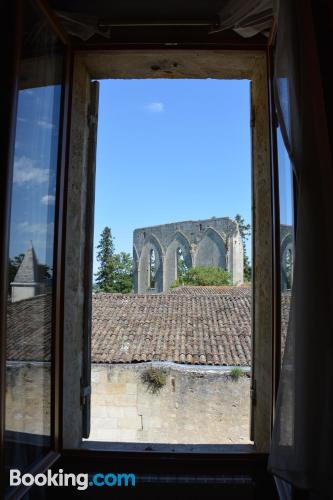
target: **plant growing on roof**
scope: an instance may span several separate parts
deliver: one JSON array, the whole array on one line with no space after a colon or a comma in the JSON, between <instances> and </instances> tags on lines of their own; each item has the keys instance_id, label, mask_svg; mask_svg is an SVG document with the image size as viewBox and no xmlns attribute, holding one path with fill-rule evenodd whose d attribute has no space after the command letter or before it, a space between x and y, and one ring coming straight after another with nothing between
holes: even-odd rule
<instances>
[{"instance_id":1,"label":"plant growing on roof","mask_svg":"<svg viewBox=\"0 0 333 500\"><path fill-rule=\"evenodd\" d=\"M164 370L156 368L151 367L143 372L141 375L141 380L144 385L146 385L148 391L153 394L157 394L162 388L166 383L166 374Z\"/></svg>"},{"instance_id":2,"label":"plant growing on roof","mask_svg":"<svg viewBox=\"0 0 333 500\"><path fill-rule=\"evenodd\" d=\"M244 376L244 374L243 370L239 367L235 367L233 368L232 368L229 374L230 378L235 382L237 382L240 378Z\"/></svg>"}]
</instances>

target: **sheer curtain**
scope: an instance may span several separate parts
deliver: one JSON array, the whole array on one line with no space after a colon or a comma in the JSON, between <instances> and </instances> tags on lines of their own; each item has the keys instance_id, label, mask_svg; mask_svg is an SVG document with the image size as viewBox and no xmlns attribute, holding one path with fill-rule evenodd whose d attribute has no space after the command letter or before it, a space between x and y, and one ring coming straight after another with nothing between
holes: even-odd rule
<instances>
[{"instance_id":1,"label":"sheer curtain","mask_svg":"<svg viewBox=\"0 0 333 500\"><path fill-rule=\"evenodd\" d=\"M300 488L309 489L313 499L333 498L333 488L330 484L332 475L333 431L333 338L332 265L330 265L332 253L333 212L332 208L333 190L332 160L330 153L323 96L320 81L320 72L310 6L310 0L280 0L277 13L278 23L274 86L276 106L282 133L297 179L297 223L294 277L289 326L279 388L269 468L277 476Z\"/></svg>"},{"instance_id":2,"label":"sheer curtain","mask_svg":"<svg viewBox=\"0 0 333 500\"><path fill-rule=\"evenodd\" d=\"M272 25L273 17L273 0L226 0L223 5L219 13L219 26L211 31L214 32L222 31L228 29L232 29L245 38L251 37L259 33L268 34Z\"/></svg>"}]
</instances>

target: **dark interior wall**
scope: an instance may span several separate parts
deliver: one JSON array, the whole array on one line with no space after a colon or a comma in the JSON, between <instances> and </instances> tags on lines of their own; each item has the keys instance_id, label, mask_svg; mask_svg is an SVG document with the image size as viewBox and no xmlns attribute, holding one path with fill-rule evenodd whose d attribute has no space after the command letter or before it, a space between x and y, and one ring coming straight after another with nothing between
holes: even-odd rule
<instances>
[{"instance_id":1,"label":"dark interior wall","mask_svg":"<svg viewBox=\"0 0 333 500\"><path fill-rule=\"evenodd\" d=\"M190 19L210 19L215 17L222 5L226 3L226 0L192 0L190 3L177 0L156 0L153 2L150 0L140 0L140 2L133 0L127 0L119 2L111 2L108 0L96 0L92 3L91 0L50 0L49 3L54 9L96 16L96 12L100 18L108 18L114 20L147 20L180 19L186 20Z\"/></svg>"},{"instance_id":2,"label":"dark interior wall","mask_svg":"<svg viewBox=\"0 0 333 500\"><path fill-rule=\"evenodd\" d=\"M317 40L322 78L322 82L326 105L326 114L330 137L331 149L331 154L333 151L333 79L332 65L333 43L333 2L330 0L317 0L312 2L312 6Z\"/></svg>"}]
</instances>

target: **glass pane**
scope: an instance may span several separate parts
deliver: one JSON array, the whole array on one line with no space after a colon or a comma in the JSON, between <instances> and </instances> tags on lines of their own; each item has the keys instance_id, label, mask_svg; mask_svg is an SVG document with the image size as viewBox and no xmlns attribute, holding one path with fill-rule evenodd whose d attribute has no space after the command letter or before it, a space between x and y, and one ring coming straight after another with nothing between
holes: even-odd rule
<instances>
[{"instance_id":1,"label":"glass pane","mask_svg":"<svg viewBox=\"0 0 333 500\"><path fill-rule=\"evenodd\" d=\"M50 448L51 435L51 353L54 256L54 234L55 212L61 96L62 55L59 42L31 4L26 3L24 28L23 51L20 68L12 195L8 272L9 278L7 320L6 407L6 468L25 469Z\"/></svg>"},{"instance_id":2,"label":"glass pane","mask_svg":"<svg viewBox=\"0 0 333 500\"><path fill-rule=\"evenodd\" d=\"M280 261L281 283L281 359L282 361L289 319L291 291L293 280L294 252L294 225L293 202L293 177L292 168L287 151L286 151L280 129L278 129L277 134L278 153L279 183L280 219Z\"/></svg>"}]
</instances>

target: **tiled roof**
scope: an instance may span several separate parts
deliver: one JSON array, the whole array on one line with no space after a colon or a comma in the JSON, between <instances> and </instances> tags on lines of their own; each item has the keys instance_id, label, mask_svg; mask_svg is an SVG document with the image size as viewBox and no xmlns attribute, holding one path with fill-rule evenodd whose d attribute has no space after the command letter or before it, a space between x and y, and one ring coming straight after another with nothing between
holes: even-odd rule
<instances>
[{"instance_id":1,"label":"tiled roof","mask_svg":"<svg viewBox=\"0 0 333 500\"><path fill-rule=\"evenodd\" d=\"M174 288L169 289L168 294L177 295L185 295L183 294L194 296L209 296L217 294L228 294L234 296L249 296L250 292L250 287L247 285L243 285L241 286L181 286Z\"/></svg>"},{"instance_id":2,"label":"tiled roof","mask_svg":"<svg viewBox=\"0 0 333 500\"><path fill-rule=\"evenodd\" d=\"M38 361L51 361L51 355L50 347L51 339L52 301L52 294L48 294L36 296L36 297L8 304L7 326L8 330L7 341L7 360L13 360Z\"/></svg>"},{"instance_id":3,"label":"tiled roof","mask_svg":"<svg viewBox=\"0 0 333 500\"><path fill-rule=\"evenodd\" d=\"M172 290L165 294L151 295L133 295L95 294L93 298L93 322L92 361L96 363L125 363L157 360L193 364L232 365L251 365L251 290L247 287L183 287Z\"/></svg>"},{"instance_id":4,"label":"tiled roof","mask_svg":"<svg viewBox=\"0 0 333 500\"><path fill-rule=\"evenodd\" d=\"M93 294L92 350L92 363L126 363L156 360L191 364L234 365L248 366L251 362L251 292L249 287L180 287L165 294L147 295ZM50 361L51 295L42 295L34 298L8 304L8 326L10 332L7 349L7 360ZM284 340L287 327L290 292L285 292L282 301L282 327Z\"/></svg>"}]
</instances>

